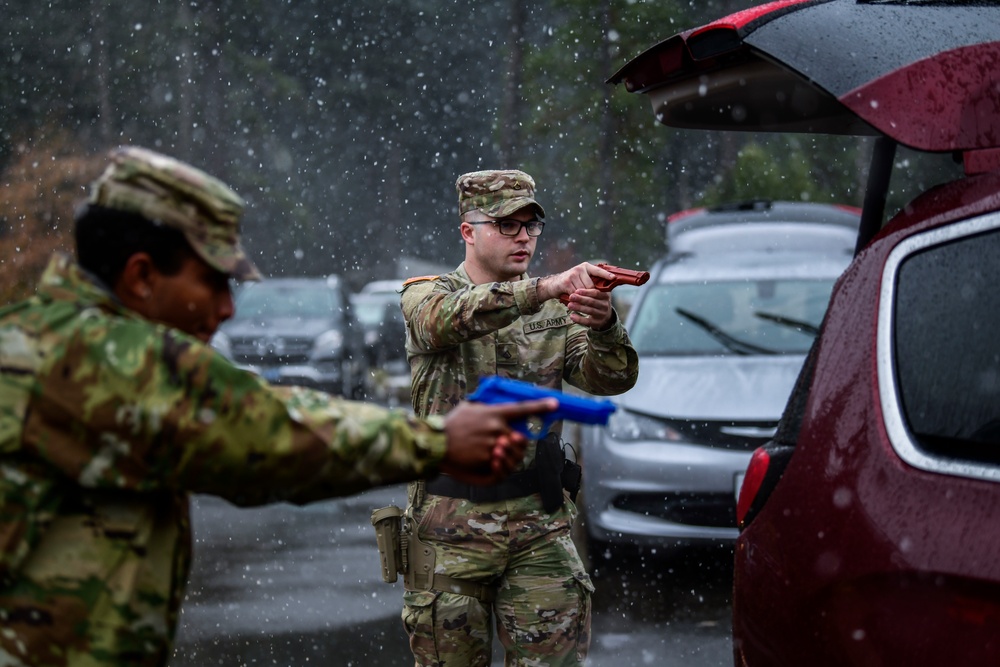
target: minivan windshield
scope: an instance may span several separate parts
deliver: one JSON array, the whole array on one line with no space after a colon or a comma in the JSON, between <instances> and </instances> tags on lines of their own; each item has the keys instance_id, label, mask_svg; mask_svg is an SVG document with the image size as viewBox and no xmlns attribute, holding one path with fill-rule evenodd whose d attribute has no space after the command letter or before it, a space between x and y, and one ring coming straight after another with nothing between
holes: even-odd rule
<instances>
[{"instance_id":1,"label":"minivan windshield","mask_svg":"<svg viewBox=\"0 0 1000 667\"><path fill-rule=\"evenodd\" d=\"M329 288L324 284L311 285L307 284L285 285L274 283L263 282L246 286L236 297L234 320L249 320L264 321L282 318L315 319L339 319L341 308L336 291Z\"/></svg>"},{"instance_id":2,"label":"minivan windshield","mask_svg":"<svg viewBox=\"0 0 1000 667\"><path fill-rule=\"evenodd\" d=\"M833 286L834 280L747 280L666 284L650 286L630 326L630 336L639 355L672 355L685 356L746 354L805 354L811 345L823 318Z\"/></svg>"}]
</instances>

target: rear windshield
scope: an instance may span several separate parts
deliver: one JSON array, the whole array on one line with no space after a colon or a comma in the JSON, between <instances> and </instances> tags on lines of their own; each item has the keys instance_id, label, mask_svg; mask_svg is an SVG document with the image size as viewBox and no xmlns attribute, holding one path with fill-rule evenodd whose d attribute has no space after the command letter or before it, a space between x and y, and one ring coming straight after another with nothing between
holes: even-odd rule
<instances>
[{"instance_id":1,"label":"rear windshield","mask_svg":"<svg viewBox=\"0 0 1000 667\"><path fill-rule=\"evenodd\" d=\"M257 284L249 285L241 291L236 300L234 320L263 321L278 318L319 319L324 318L340 319L342 307L336 292L324 285L284 285L264 282Z\"/></svg>"},{"instance_id":2,"label":"rear windshield","mask_svg":"<svg viewBox=\"0 0 1000 667\"><path fill-rule=\"evenodd\" d=\"M650 285L628 330L639 355L718 355L805 354L811 345L824 316L833 286L833 280L746 280L738 281Z\"/></svg>"}]
</instances>

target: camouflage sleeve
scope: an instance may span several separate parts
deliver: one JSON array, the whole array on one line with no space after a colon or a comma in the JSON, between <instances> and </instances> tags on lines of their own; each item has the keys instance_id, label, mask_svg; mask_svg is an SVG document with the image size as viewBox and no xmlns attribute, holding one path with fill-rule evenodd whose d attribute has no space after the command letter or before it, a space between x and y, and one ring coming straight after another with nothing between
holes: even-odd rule
<instances>
[{"instance_id":1,"label":"camouflage sleeve","mask_svg":"<svg viewBox=\"0 0 1000 667\"><path fill-rule=\"evenodd\" d=\"M566 344L566 355L564 369L564 378L569 384L594 395L617 395L633 387L638 377L638 356L631 343L625 328L615 312L613 325L604 331L597 331L575 324L571 325Z\"/></svg>"},{"instance_id":2,"label":"camouflage sleeve","mask_svg":"<svg viewBox=\"0 0 1000 667\"><path fill-rule=\"evenodd\" d=\"M299 502L349 494L378 485L407 481L433 473L444 455L445 441L440 422L421 421L405 413L346 401L305 389L271 387L252 374L237 369L213 349L173 330L127 321L89 332L85 329L68 341L58 360L39 374L40 390L31 399L22 439L26 448L89 488L126 488L145 492L166 489L216 494L240 505L284 500Z\"/></svg>"},{"instance_id":3,"label":"camouflage sleeve","mask_svg":"<svg viewBox=\"0 0 1000 667\"><path fill-rule=\"evenodd\" d=\"M430 353L444 350L491 333L507 326L523 315L537 313L541 307L537 294L537 278L510 282L497 282L478 285L456 285L444 278L408 285L401 296L401 306L409 331L409 344L415 353Z\"/></svg>"}]
</instances>

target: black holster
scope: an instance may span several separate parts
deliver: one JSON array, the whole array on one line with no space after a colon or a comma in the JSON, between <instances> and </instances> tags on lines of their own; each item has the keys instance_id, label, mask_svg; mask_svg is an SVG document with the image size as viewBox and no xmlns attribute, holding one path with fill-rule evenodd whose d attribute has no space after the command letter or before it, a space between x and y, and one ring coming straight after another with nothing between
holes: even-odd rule
<instances>
[{"instance_id":1,"label":"black holster","mask_svg":"<svg viewBox=\"0 0 1000 667\"><path fill-rule=\"evenodd\" d=\"M563 477L565 466L567 462L561 447L558 435L550 434L537 442L536 449L534 467L538 476L539 487L543 508L546 512L551 513L563 505L564 499L563 493L564 483Z\"/></svg>"},{"instance_id":2,"label":"black holster","mask_svg":"<svg viewBox=\"0 0 1000 667\"><path fill-rule=\"evenodd\" d=\"M564 465L561 476L563 488L569 492L570 498L575 504L577 495L581 487L582 479L582 468L577 462L565 459Z\"/></svg>"},{"instance_id":3,"label":"black holster","mask_svg":"<svg viewBox=\"0 0 1000 667\"><path fill-rule=\"evenodd\" d=\"M550 513L560 508L564 502L563 488L568 491L571 498L575 503L582 479L581 468L576 462L566 459L558 435L552 433L537 442L534 462L530 468L512 474L501 483L490 486L476 486L460 482L443 474L427 481L425 486L427 493L451 497L468 499L474 502L494 502L526 496L537 492L541 496L543 509Z\"/></svg>"}]
</instances>

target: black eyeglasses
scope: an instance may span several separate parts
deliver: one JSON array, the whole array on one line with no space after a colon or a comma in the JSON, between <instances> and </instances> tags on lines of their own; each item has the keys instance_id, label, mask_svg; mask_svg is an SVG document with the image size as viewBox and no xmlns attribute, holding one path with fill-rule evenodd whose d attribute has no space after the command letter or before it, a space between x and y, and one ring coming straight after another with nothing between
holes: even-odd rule
<instances>
[{"instance_id":1,"label":"black eyeglasses","mask_svg":"<svg viewBox=\"0 0 1000 667\"><path fill-rule=\"evenodd\" d=\"M499 220L471 222L468 224L491 224L496 225L500 234L507 236L517 236L523 227L529 237L536 237L541 235L545 223L539 220L532 220L524 222L508 218Z\"/></svg>"}]
</instances>

